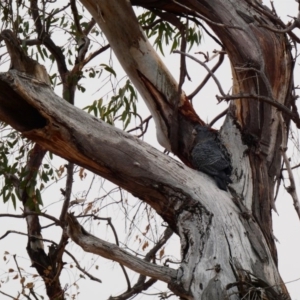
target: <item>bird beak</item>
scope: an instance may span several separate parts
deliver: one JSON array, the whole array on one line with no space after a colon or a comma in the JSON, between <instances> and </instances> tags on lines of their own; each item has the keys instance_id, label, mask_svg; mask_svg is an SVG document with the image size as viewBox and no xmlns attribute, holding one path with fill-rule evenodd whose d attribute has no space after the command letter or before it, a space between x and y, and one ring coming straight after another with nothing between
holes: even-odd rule
<instances>
[{"instance_id":1,"label":"bird beak","mask_svg":"<svg viewBox=\"0 0 300 300\"><path fill-rule=\"evenodd\" d=\"M197 131L194 129L193 128L192 135L197 135Z\"/></svg>"}]
</instances>

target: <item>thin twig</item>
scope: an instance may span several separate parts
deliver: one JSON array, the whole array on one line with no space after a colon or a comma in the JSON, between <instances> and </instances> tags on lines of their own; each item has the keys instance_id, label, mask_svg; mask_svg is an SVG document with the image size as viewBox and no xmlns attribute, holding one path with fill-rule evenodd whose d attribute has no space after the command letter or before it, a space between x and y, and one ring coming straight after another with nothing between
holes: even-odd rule
<instances>
[{"instance_id":1,"label":"thin twig","mask_svg":"<svg viewBox=\"0 0 300 300\"><path fill-rule=\"evenodd\" d=\"M172 229L169 227L167 227L164 232L161 239L157 242L153 248L146 254L145 259L146 261L150 261L155 255L160 248L169 240L173 233Z\"/></svg>"},{"instance_id":2,"label":"thin twig","mask_svg":"<svg viewBox=\"0 0 300 300\"><path fill-rule=\"evenodd\" d=\"M209 24L212 25L220 27L232 28L233 29L244 30L240 27L232 25L228 25L221 23L217 23L212 21L201 14L184 5L180 3L175 0L172 0L170 1L175 3L186 10L190 12L192 12L192 14L197 16Z\"/></svg>"},{"instance_id":3,"label":"thin twig","mask_svg":"<svg viewBox=\"0 0 300 300\"><path fill-rule=\"evenodd\" d=\"M265 73L260 70L253 67L236 67L233 69L240 71L252 71L257 72L260 76L265 85L266 89L267 89L268 95L269 97L273 98L272 89L270 82Z\"/></svg>"},{"instance_id":4,"label":"thin twig","mask_svg":"<svg viewBox=\"0 0 300 300\"><path fill-rule=\"evenodd\" d=\"M33 215L37 216L44 217L53 221L54 221L55 225L57 225L61 226L61 222L59 220L52 216L41 212L27 211L22 214L18 215L12 214L0 214L0 218L2 217L19 218L26 218L28 216Z\"/></svg>"},{"instance_id":5,"label":"thin twig","mask_svg":"<svg viewBox=\"0 0 300 300\"><path fill-rule=\"evenodd\" d=\"M293 29L297 27L298 28L300 27L299 25L299 21L297 20L294 22L289 26L284 29L279 29L272 27L268 25L262 24L260 23L259 27L262 27L267 29L273 32L278 33L282 33L282 34L291 32ZM255 21L261 21L255 16L253 17L257 20Z\"/></svg>"},{"instance_id":6,"label":"thin twig","mask_svg":"<svg viewBox=\"0 0 300 300\"><path fill-rule=\"evenodd\" d=\"M87 63L88 63L94 58L105 51L110 48L110 47L109 43L108 45L104 46L92 53L87 56L89 57L86 57L82 63L84 67Z\"/></svg>"},{"instance_id":7,"label":"thin twig","mask_svg":"<svg viewBox=\"0 0 300 300\"><path fill-rule=\"evenodd\" d=\"M190 58L198 63L206 69L207 71L212 77L217 85L222 96L225 96L225 94L222 88L220 83L212 71L208 68L206 64L197 59L191 55L188 54L177 50L176 50L172 52L175 53L182 54Z\"/></svg>"},{"instance_id":8,"label":"thin twig","mask_svg":"<svg viewBox=\"0 0 300 300\"><path fill-rule=\"evenodd\" d=\"M33 288L28 289L30 290L30 295L31 295L37 300L39 300L35 293Z\"/></svg>"},{"instance_id":9,"label":"thin twig","mask_svg":"<svg viewBox=\"0 0 300 300\"><path fill-rule=\"evenodd\" d=\"M151 277L148 281L141 283L137 283L133 286L131 290L127 291L124 293L115 297L112 297L112 296L107 300L125 300L131 298L131 299L135 297L135 296L143 291L147 290L150 287L155 283L157 282L157 280L152 278Z\"/></svg>"},{"instance_id":10,"label":"thin twig","mask_svg":"<svg viewBox=\"0 0 300 300\"><path fill-rule=\"evenodd\" d=\"M117 232L111 220L111 218L105 218L99 217L93 214L88 214L90 215L77 216L80 217L89 217L87 216L93 217L94 220L104 220L108 222L108 224L112 230L113 234L115 238L115 242L117 246L119 246L119 242ZM127 290L128 292L131 288L131 285L129 277L125 268L122 264L119 263L120 266L124 274L127 284Z\"/></svg>"},{"instance_id":11,"label":"thin twig","mask_svg":"<svg viewBox=\"0 0 300 300\"><path fill-rule=\"evenodd\" d=\"M207 74L203 81L200 84L191 94L186 97L191 100L196 94L198 94L208 81L211 77L212 76L210 72L209 74ZM211 70L212 73L215 73L216 71L220 66L223 62L224 60L225 52L221 51L219 51L219 59L217 63Z\"/></svg>"},{"instance_id":12,"label":"thin twig","mask_svg":"<svg viewBox=\"0 0 300 300\"><path fill-rule=\"evenodd\" d=\"M12 230L8 230L4 235L0 237L0 241L2 239L11 233L15 233L21 235L27 236L29 237L33 237L40 240L44 242L47 242L57 246L58 247L59 245L55 242L51 240L37 237L38 236L31 236L25 233L20 232ZM102 283L103 282L99 279L90 274L81 267L78 262L75 258L69 251L65 250L63 251L72 258L76 264L76 267L85 274L92 280Z\"/></svg>"},{"instance_id":13,"label":"thin twig","mask_svg":"<svg viewBox=\"0 0 300 300\"><path fill-rule=\"evenodd\" d=\"M20 268L16 259L16 254L14 254L13 257L14 260L18 270L19 276L20 274L20 279L22 279L22 276ZM22 291L23 293L25 288L24 284L24 281L22 280L20 280L22 287Z\"/></svg>"},{"instance_id":14,"label":"thin twig","mask_svg":"<svg viewBox=\"0 0 300 300\"><path fill-rule=\"evenodd\" d=\"M208 125L210 127L212 127L214 123L218 121L218 120L224 116L226 116L227 112L228 112L228 108L226 108L226 109L215 117Z\"/></svg>"},{"instance_id":15,"label":"thin twig","mask_svg":"<svg viewBox=\"0 0 300 300\"><path fill-rule=\"evenodd\" d=\"M300 164L298 164L292 167L291 168L292 170L300 167ZM287 169L286 168L282 168L282 171L287 171Z\"/></svg>"},{"instance_id":16,"label":"thin twig","mask_svg":"<svg viewBox=\"0 0 300 300\"><path fill-rule=\"evenodd\" d=\"M0 294L2 294L6 296L15 300L16 298L7 294L2 291L0 291Z\"/></svg>"},{"instance_id":17,"label":"thin twig","mask_svg":"<svg viewBox=\"0 0 300 300\"><path fill-rule=\"evenodd\" d=\"M156 282L158 280L152 279L148 279L150 280L146 281L146 276L142 275L140 275L136 283L132 288L132 289L118 296L114 297L110 297L109 300L124 300L134 296L135 295L141 292L146 290ZM154 257L157 252L169 239L172 236L173 232L171 228L167 227L164 232L161 239L157 242L153 248L147 253L144 259L146 261L150 262L150 260Z\"/></svg>"},{"instance_id":18,"label":"thin twig","mask_svg":"<svg viewBox=\"0 0 300 300\"><path fill-rule=\"evenodd\" d=\"M48 14L47 18L47 19L51 19L52 18L56 15L63 11L68 7L70 6L70 3L67 4L59 9L56 9L51 13L49 15L46 11L45 14L43 10L44 15Z\"/></svg>"},{"instance_id":19,"label":"thin twig","mask_svg":"<svg viewBox=\"0 0 300 300\"><path fill-rule=\"evenodd\" d=\"M0 235L0 240L4 239L5 237L12 233L15 233L20 235L29 236L28 234L20 232L13 230L7 230L9 231L5 231L7 232L1 236ZM37 238L38 240L38 237L34 237Z\"/></svg>"},{"instance_id":20,"label":"thin twig","mask_svg":"<svg viewBox=\"0 0 300 300\"><path fill-rule=\"evenodd\" d=\"M63 251L72 258L75 263L77 268L83 273L88 276L91 280L96 281L100 283L101 283L103 282L99 279L95 277L83 269L80 265L77 260L69 251L65 250Z\"/></svg>"},{"instance_id":21,"label":"thin twig","mask_svg":"<svg viewBox=\"0 0 300 300\"><path fill-rule=\"evenodd\" d=\"M153 118L152 117L151 115L149 119L149 117L146 119L144 120L146 120L145 125L144 131L143 129L141 134L137 136L139 138L143 136L147 131L149 125L149 121Z\"/></svg>"},{"instance_id":22,"label":"thin twig","mask_svg":"<svg viewBox=\"0 0 300 300\"><path fill-rule=\"evenodd\" d=\"M193 17L187 16L185 17L192 21L196 24L202 27L202 28L206 33L209 37L210 37L220 46L223 50L224 46L221 42L221 41L217 39L214 35L212 35L204 25L199 21L197 21L199 20Z\"/></svg>"},{"instance_id":23,"label":"thin twig","mask_svg":"<svg viewBox=\"0 0 300 300\"><path fill-rule=\"evenodd\" d=\"M280 18L272 13L271 10L269 10L265 9L262 5L261 7L256 4L258 3L251 0L246 0L248 4L256 9L257 11L266 16L275 23L282 27L282 28L286 28L286 26ZM291 31L287 32L287 33L291 38L293 40L297 42L298 43L300 43L300 39ZM261 21L259 20L258 20L259 22Z\"/></svg>"},{"instance_id":24,"label":"thin twig","mask_svg":"<svg viewBox=\"0 0 300 300\"><path fill-rule=\"evenodd\" d=\"M158 19L156 20L150 24L146 26L142 26L143 31L144 30L148 30L152 28L156 25L164 21L162 19Z\"/></svg>"},{"instance_id":25,"label":"thin twig","mask_svg":"<svg viewBox=\"0 0 300 300\"><path fill-rule=\"evenodd\" d=\"M137 126L136 127L131 129L127 131L129 133L138 129L142 131L143 135L145 133L146 129L148 126L149 121L152 119L152 115L149 116L145 119ZM143 124L146 124L146 126L144 130L143 129ZM140 137L139 135L138 137Z\"/></svg>"},{"instance_id":26,"label":"thin twig","mask_svg":"<svg viewBox=\"0 0 300 300\"><path fill-rule=\"evenodd\" d=\"M281 113L280 112L280 117L279 115L282 131L282 143L280 147L281 152L285 165L287 169L290 182L290 186L286 188L287 191L291 196L292 197L295 210L298 215L298 216L300 220L300 205L297 193L296 188L295 182L292 170L291 169L290 163L286 153L287 147L287 130L286 125Z\"/></svg>"},{"instance_id":27,"label":"thin twig","mask_svg":"<svg viewBox=\"0 0 300 300\"><path fill-rule=\"evenodd\" d=\"M238 94L236 95L216 96L219 101L226 100L226 101L233 100L239 100L245 98L252 98L252 99L265 102L277 108L284 113L291 117L292 120L294 121L298 128L300 128L300 120L298 115L294 112L284 105L273 99L268 97L254 94Z\"/></svg>"}]
</instances>

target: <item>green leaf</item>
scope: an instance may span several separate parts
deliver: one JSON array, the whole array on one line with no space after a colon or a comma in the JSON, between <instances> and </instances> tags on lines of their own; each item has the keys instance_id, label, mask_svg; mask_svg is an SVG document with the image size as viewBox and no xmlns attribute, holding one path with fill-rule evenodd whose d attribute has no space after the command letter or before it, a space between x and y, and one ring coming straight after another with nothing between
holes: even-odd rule
<instances>
[{"instance_id":1,"label":"green leaf","mask_svg":"<svg viewBox=\"0 0 300 300\"><path fill-rule=\"evenodd\" d=\"M40 46L38 44L37 47L38 52L40 55L43 61L45 61L44 55L42 51Z\"/></svg>"},{"instance_id":2,"label":"green leaf","mask_svg":"<svg viewBox=\"0 0 300 300\"><path fill-rule=\"evenodd\" d=\"M100 64L100 66L104 67L104 69L108 72L109 72L116 77L116 73L112 68L105 64Z\"/></svg>"},{"instance_id":3,"label":"green leaf","mask_svg":"<svg viewBox=\"0 0 300 300\"><path fill-rule=\"evenodd\" d=\"M15 210L16 210L16 197L14 193L12 193L11 196L13 205Z\"/></svg>"},{"instance_id":4,"label":"green leaf","mask_svg":"<svg viewBox=\"0 0 300 300\"><path fill-rule=\"evenodd\" d=\"M43 203L40 191L39 189L36 189L35 192L37 202L39 205L43 205Z\"/></svg>"}]
</instances>

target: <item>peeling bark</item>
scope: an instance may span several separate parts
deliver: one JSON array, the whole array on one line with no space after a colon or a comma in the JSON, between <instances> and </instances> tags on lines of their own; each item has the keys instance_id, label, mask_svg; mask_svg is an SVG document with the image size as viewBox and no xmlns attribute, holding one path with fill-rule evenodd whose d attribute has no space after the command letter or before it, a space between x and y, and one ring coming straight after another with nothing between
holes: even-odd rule
<instances>
[{"instance_id":1,"label":"peeling bark","mask_svg":"<svg viewBox=\"0 0 300 300\"><path fill-rule=\"evenodd\" d=\"M15 71L0 75L0 83L6 85L10 97L18 95L18 99L27 103L29 107L39 114L47 125L41 128L33 129L29 126L28 131L23 131L23 135L31 139L56 154L112 181L151 205L181 238L182 248L182 261L177 273L177 281L170 283L170 290L186 299L200 299L203 295L211 295L211 280L219 281L217 285L222 287L223 294L239 293L237 287L231 285L238 280L237 274L242 271L234 266L238 265L273 287L277 294L286 292L264 237L260 234L260 240L253 238L261 231L255 220L246 220L251 225L245 226L241 210L229 194L216 188L213 180L207 176L191 169L154 149L147 144L81 111L55 95L49 87L33 81ZM243 180L245 187L250 178L243 173L237 187ZM15 126L24 127L17 118L11 117ZM238 140L242 139L237 128L233 126L237 131L232 135ZM83 240L73 236L74 241L81 245ZM135 269L129 263L128 268Z\"/></svg>"},{"instance_id":2,"label":"peeling bark","mask_svg":"<svg viewBox=\"0 0 300 300\"><path fill-rule=\"evenodd\" d=\"M280 119L276 108L268 103L256 100L255 95L264 96L285 106L293 112L292 84L293 61L286 35L272 32L260 25L258 18L270 27L278 24L267 9L255 1L213 0L162 1L146 0L131 0L132 5L140 5L149 9L163 10L174 15L183 15L200 18L208 24L221 41L231 61L233 80L233 95L240 95L238 99L231 102L221 133L222 140L231 156L233 171L229 194L217 189L212 179L164 155L138 139L110 126L70 105L54 94L48 86L23 73L12 71L0 75L0 86L4 93L0 95L0 118L46 149L98 174L122 187L152 206L181 238L182 261L177 271L152 266L151 270L145 266L137 268L135 259L126 259L126 266L144 275L167 282L171 290L184 299L236 299L253 298L263 291L268 299L290 299L277 269L277 255L272 233L271 209L275 207L273 198L275 179L279 174L281 160L280 149L282 138ZM183 92L150 45L138 24L129 1L111 0L81 0L106 36L118 59L147 104L155 121L158 139L162 146L176 154L186 165L190 165L190 153L192 142L192 129L197 123L204 124L197 115ZM76 225L76 220L69 217L69 236L86 250L125 263L124 259L109 256L110 248L103 242L94 240L84 229ZM255 96L251 98L242 97L242 93ZM285 123L289 124L290 116L285 115ZM114 251L125 254L115 245ZM22 116L15 108L22 108ZM86 238L93 240L88 246Z\"/></svg>"}]
</instances>

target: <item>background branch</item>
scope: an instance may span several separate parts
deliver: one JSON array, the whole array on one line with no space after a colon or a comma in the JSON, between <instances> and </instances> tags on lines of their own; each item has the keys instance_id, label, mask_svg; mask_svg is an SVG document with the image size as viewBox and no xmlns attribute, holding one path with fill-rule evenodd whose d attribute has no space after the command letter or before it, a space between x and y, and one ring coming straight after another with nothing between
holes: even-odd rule
<instances>
[{"instance_id":1,"label":"background branch","mask_svg":"<svg viewBox=\"0 0 300 300\"><path fill-rule=\"evenodd\" d=\"M171 283L172 281L176 280L177 275L177 271L173 269L165 267L155 265L147 262L139 258L133 256L127 252L115 245L99 239L89 234L78 222L74 216L69 214L68 217L68 229L67 231L70 238L77 244L82 247L85 251L96 254L101 256L118 262L139 273L167 283Z\"/></svg>"}]
</instances>

